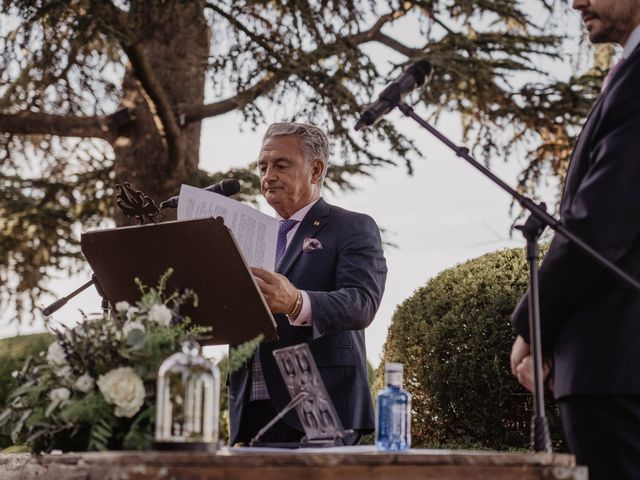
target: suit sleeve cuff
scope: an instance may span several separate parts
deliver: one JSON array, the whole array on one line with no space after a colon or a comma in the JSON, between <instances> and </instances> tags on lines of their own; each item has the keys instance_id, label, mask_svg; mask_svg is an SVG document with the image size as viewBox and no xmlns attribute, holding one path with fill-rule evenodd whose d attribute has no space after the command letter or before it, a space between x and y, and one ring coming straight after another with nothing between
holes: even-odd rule
<instances>
[{"instance_id":1,"label":"suit sleeve cuff","mask_svg":"<svg viewBox=\"0 0 640 480\"><path fill-rule=\"evenodd\" d=\"M288 317L289 323L293 326L305 326L307 327L312 325L312 312L311 303L308 295L306 291L301 291L302 299L302 306L301 310L299 314L295 319Z\"/></svg>"}]
</instances>

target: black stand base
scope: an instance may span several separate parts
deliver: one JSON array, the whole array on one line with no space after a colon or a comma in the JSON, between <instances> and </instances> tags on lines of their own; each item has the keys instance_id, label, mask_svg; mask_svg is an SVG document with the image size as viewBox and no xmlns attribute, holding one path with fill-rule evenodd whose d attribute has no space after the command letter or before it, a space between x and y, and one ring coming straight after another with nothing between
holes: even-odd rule
<instances>
[{"instance_id":1,"label":"black stand base","mask_svg":"<svg viewBox=\"0 0 640 480\"><path fill-rule=\"evenodd\" d=\"M531 443L532 449L536 452L552 452L552 447L550 437L548 420L546 416L542 417L534 414L531 421Z\"/></svg>"},{"instance_id":2,"label":"black stand base","mask_svg":"<svg viewBox=\"0 0 640 480\"><path fill-rule=\"evenodd\" d=\"M278 448L288 449L311 448L324 448L340 446L344 446L342 439L330 440L319 442L310 442L303 439L299 442L252 442L249 447Z\"/></svg>"},{"instance_id":3,"label":"black stand base","mask_svg":"<svg viewBox=\"0 0 640 480\"><path fill-rule=\"evenodd\" d=\"M220 449L220 442L153 442L151 448L152 450L163 451L181 451L204 452L214 452Z\"/></svg>"}]
</instances>

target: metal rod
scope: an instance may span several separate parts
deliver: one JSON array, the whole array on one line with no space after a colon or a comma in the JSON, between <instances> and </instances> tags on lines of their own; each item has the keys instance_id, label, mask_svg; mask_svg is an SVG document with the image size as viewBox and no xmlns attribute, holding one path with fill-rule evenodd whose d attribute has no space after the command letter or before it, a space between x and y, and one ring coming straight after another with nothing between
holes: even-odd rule
<instances>
[{"instance_id":1,"label":"metal rod","mask_svg":"<svg viewBox=\"0 0 640 480\"><path fill-rule=\"evenodd\" d=\"M640 292L640 282L612 263L582 240L571 232L555 218L543 209L531 199L517 192L492 172L470 156L468 148L458 146L416 114L411 107L404 102L400 102L398 106L403 113L413 119L453 150L457 156L462 158L490 179L517 200L521 206L529 211L538 219L555 231L559 232L590 257L628 284Z\"/></svg>"},{"instance_id":2,"label":"metal rod","mask_svg":"<svg viewBox=\"0 0 640 480\"><path fill-rule=\"evenodd\" d=\"M51 315L67 303L70 299L74 297L83 291L94 283L93 278L68 295L54 302L45 308L43 310L43 315L47 316Z\"/></svg>"},{"instance_id":3,"label":"metal rod","mask_svg":"<svg viewBox=\"0 0 640 480\"><path fill-rule=\"evenodd\" d=\"M250 444L251 446L255 444L261 437L268 430L287 414L290 410L294 408L303 400L308 396L308 393L303 391L297 394L285 407L282 411L281 411L269 422L251 439Z\"/></svg>"}]
</instances>

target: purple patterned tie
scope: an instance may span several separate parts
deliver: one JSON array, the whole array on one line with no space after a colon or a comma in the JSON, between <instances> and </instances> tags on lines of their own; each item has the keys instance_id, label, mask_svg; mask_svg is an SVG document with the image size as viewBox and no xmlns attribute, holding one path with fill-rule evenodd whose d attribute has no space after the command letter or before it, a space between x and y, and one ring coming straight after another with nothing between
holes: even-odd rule
<instances>
[{"instance_id":1,"label":"purple patterned tie","mask_svg":"<svg viewBox=\"0 0 640 480\"><path fill-rule=\"evenodd\" d=\"M279 225L277 240L276 252L275 263L276 267L278 266L286 248L287 240L287 234L298 222L298 220L288 219L280 220Z\"/></svg>"}]
</instances>

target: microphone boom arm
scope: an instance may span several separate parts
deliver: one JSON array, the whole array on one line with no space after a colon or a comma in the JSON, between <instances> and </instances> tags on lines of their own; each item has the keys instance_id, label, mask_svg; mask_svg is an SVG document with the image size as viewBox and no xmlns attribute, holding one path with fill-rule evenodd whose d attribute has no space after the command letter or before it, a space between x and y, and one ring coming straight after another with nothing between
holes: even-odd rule
<instances>
[{"instance_id":1,"label":"microphone boom arm","mask_svg":"<svg viewBox=\"0 0 640 480\"><path fill-rule=\"evenodd\" d=\"M43 309L43 315L49 316L64 306L67 302L92 285L94 285L98 293L102 299L102 307L103 311L107 308L108 310L108 301L104 292L95 274L92 274L91 279L69 294L57 300Z\"/></svg>"},{"instance_id":2,"label":"microphone boom arm","mask_svg":"<svg viewBox=\"0 0 640 480\"><path fill-rule=\"evenodd\" d=\"M535 203L532 199L521 194L507 184L487 168L470 156L469 149L463 146L458 146L414 112L412 108L404 102L400 102L398 106L402 113L411 118L455 152L457 156L462 158L504 190L522 206L545 225L564 236L579 248L586 254L640 293L640 282L612 263L570 231L558 220L547 212L543 206Z\"/></svg>"}]
</instances>

